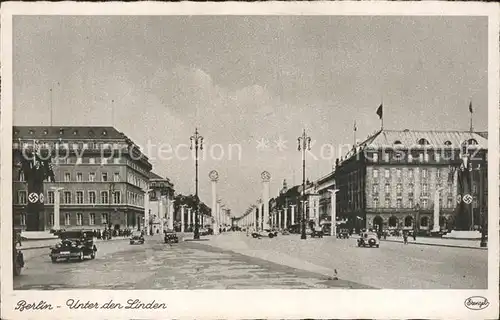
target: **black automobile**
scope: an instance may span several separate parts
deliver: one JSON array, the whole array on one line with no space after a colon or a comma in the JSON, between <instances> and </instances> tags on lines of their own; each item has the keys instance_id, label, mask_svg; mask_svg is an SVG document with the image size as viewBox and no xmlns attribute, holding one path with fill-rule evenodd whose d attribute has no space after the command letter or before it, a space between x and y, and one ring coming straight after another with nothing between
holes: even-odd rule
<instances>
[{"instance_id":1,"label":"black automobile","mask_svg":"<svg viewBox=\"0 0 500 320\"><path fill-rule=\"evenodd\" d=\"M167 243L178 243L179 241L179 239L177 235L174 231L166 231L164 237L164 242Z\"/></svg>"},{"instance_id":2,"label":"black automobile","mask_svg":"<svg viewBox=\"0 0 500 320\"><path fill-rule=\"evenodd\" d=\"M57 260L62 260L69 261L72 259L76 259L82 262L87 257L94 259L96 255L97 249L93 241L93 230L74 230L61 232L59 236L62 241L55 246L50 248L51 251L49 255L53 263L57 262Z\"/></svg>"},{"instance_id":3,"label":"black automobile","mask_svg":"<svg viewBox=\"0 0 500 320\"><path fill-rule=\"evenodd\" d=\"M14 229L13 232L13 275L18 277L21 273L22 269L25 265L23 253L17 248L17 244L21 245L21 230L19 229Z\"/></svg>"},{"instance_id":4,"label":"black automobile","mask_svg":"<svg viewBox=\"0 0 500 320\"><path fill-rule=\"evenodd\" d=\"M312 228L311 231L311 237L314 238L323 238L323 236L324 234L322 229L318 228Z\"/></svg>"},{"instance_id":5,"label":"black automobile","mask_svg":"<svg viewBox=\"0 0 500 320\"><path fill-rule=\"evenodd\" d=\"M145 240L142 233L140 232L136 232L138 233L133 233L130 238L130 244L144 244Z\"/></svg>"},{"instance_id":6,"label":"black automobile","mask_svg":"<svg viewBox=\"0 0 500 320\"><path fill-rule=\"evenodd\" d=\"M350 235L348 229L339 229L337 233L336 237L340 239L348 239Z\"/></svg>"}]
</instances>

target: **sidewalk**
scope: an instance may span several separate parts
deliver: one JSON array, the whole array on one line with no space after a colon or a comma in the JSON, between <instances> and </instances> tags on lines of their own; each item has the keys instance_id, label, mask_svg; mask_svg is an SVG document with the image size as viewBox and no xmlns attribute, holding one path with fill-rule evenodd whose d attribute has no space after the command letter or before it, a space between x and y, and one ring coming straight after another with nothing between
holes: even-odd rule
<instances>
[{"instance_id":1,"label":"sidewalk","mask_svg":"<svg viewBox=\"0 0 500 320\"><path fill-rule=\"evenodd\" d=\"M412 237L408 237L408 244L420 245L437 246L447 247L462 248L472 249L487 250L487 247L480 247L480 240L453 239L442 238L422 237L417 237L415 242ZM396 242L403 243L404 241L402 237L394 237L392 236L385 239L382 237L380 241L383 242L385 241L390 242ZM352 238L359 238L359 235L353 235Z\"/></svg>"},{"instance_id":2,"label":"sidewalk","mask_svg":"<svg viewBox=\"0 0 500 320\"><path fill-rule=\"evenodd\" d=\"M23 246L17 246L18 249L22 251L25 250L48 248L57 244L60 240L58 239L42 239L40 240L21 241L22 245ZM115 237L110 240L104 240L94 239L95 243L106 242L110 241L123 240L129 240L129 238L127 237Z\"/></svg>"}]
</instances>

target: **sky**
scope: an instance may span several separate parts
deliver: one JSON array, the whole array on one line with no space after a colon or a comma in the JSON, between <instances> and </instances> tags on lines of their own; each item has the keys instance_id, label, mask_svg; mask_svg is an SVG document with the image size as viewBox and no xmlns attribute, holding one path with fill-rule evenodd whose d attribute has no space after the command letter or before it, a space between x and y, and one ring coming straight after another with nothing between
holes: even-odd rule
<instances>
[{"instance_id":1,"label":"sky","mask_svg":"<svg viewBox=\"0 0 500 320\"><path fill-rule=\"evenodd\" d=\"M329 173L336 159L344 154L355 139L363 140L382 126L375 110L384 102L384 129L442 130L469 130L469 101L473 104L474 129L487 131L487 19L479 17L256 16L17 16L13 19L14 125L51 125L50 110L53 109L52 126L114 126L140 145L151 160L154 172L170 178L179 194L194 193L194 161L188 155L189 139L196 127L204 138L204 149L200 157L199 190L201 200L211 206L211 187L208 173L213 169L219 171L218 196L236 217L262 196L261 172L266 170L271 173L270 196L276 196L285 178L289 186L302 183L301 153L297 149L297 139L305 129L312 140L311 151L307 155L306 176L312 180ZM354 121L358 129L354 135Z\"/></svg>"}]
</instances>

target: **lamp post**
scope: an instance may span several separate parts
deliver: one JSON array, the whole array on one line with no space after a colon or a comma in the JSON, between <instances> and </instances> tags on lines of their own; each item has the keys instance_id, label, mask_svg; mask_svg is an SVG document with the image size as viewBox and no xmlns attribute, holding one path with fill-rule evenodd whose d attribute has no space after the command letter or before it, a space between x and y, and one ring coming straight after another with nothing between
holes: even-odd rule
<instances>
[{"instance_id":1,"label":"lamp post","mask_svg":"<svg viewBox=\"0 0 500 320\"><path fill-rule=\"evenodd\" d=\"M434 199L434 208L433 223L433 227L432 232L439 232L440 230L440 226L439 221L440 213L439 198L440 192L444 189L442 188L438 188L435 190Z\"/></svg>"},{"instance_id":2,"label":"lamp post","mask_svg":"<svg viewBox=\"0 0 500 320\"><path fill-rule=\"evenodd\" d=\"M310 145L311 139L306 133L305 128L302 135L303 136L298 137L298 151L302 151L302 169L303 173L302 188L302 198L305 204L305 176L306 154L306 150L310 150ZM301 210L301 224L302 230L301 235L301 239L307 239L306 235L305 212L305 208L300 208Z\"/></svg>"},{"instance_id":3,"label":"lamp post","mask_svg":"<svg viewBox=\"0 0 500 320\"><path fill-rule=\"evenodd\" d=\"M336 235L336 193L340 190L336 189L329 189L328 191L330 192L331 196L331 228L330 232L332 237L335 237Z\"/></svg>"},{"instance_id":4,"label":"lamp post","mask_svg":"<svg viewBox=\"0 0 500 320\"><path fill-rule=\"evenodd\" d=\"M109 186L109 195L108 204L109 202L110 215L108 223L108 225L111 233L111 228L112 224L111 220L112 213L111 215L112 201L114 194L115 190L115 186L113 182L111 182ZM126 223L128 227L128 218L126 222Z\"/></svg>"},{"instance_id":5,"label":"lamp post","mask_svg":"<svg viewBox=\"0 0 500 320\"><path fill-rule=\"evenodd\" d=\"M64 189L65 188L59 187L51 187L51 188L54 192L54 214L53 229L55 230L59 230L60 228L60 191Z\"/></svg>"},{"instance_id":6,"label":"lamp post","mask_svg":"<svg viewBox=\"0 0 500 320\"><path fill-rule=\"evenodd\" d=\"M196 127L194 135L190 137L191 144L190 148L195 150L195 202L196 200L195 209L195 218L194 235L194 239L200 239L199 228L199 209L198 186L198 150L203 150L203 138L198 132Z\"/></svg>"},{"instance_id":7,"label":"lamp post","mask_svg":"<svg viewBox=\"0 0 500 320\"><path fill-rule=\"evenodd\" d=\"M150 235L149 224L150 219L149 215L150 211L149 205L150 200L149 196L151 191L153 191L153 189L148 189L146 190L142 190L145 192L144 205L144 228L146 229L146 233ZM147 227L146 225L147 223Z\"/></svg>"},{"instance_id":8,"label":"lamp post","mask_svg":"<svg viewBox=\"0 0 500 320\"><path fill-rule=\"evenodd\" d=\"M186 204L182 204L181 206L180 204L181 210L181 227L180 232L183 233L184 233L185 229L185 207L187 206Z\"/></svg>"}]
</instances>

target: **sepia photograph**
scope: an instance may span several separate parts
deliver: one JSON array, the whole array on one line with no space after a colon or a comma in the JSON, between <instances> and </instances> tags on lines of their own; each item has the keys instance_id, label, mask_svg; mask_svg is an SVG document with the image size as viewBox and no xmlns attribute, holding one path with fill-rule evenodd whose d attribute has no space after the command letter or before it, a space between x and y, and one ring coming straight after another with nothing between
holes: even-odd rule
<instances>
[{"instance_id":1,"label":"sepia photograph","mask_svg":"<svg viewBox=\"0 0 500 320\"><path fill-rule=\"evenodd\" d=\"M111 11L112 6L51 6L46 12L11 6L2 11L2 197L2 294L9 293L1 308L12 317L86 317L100 309L131 318L142 315L209 319L260 315L237 306L281 297L294 293L306 297L310 291L313 302L292 298L272 305L278 318L305 318L313 306L323 305L316 317L343 317L361 301L350 300L356 293L380 312L370 317L405 315L439 315L431 303L450 289L444 310L455 310L453 318L482 318L498 314L498 183L498 17L488 12L492 5L471 6L472 13L447 15L445 10L428 15L378 11L344 15L310 3L307 10L265 10L266 6L207 6L205 13L195 5L155 11L153 6L141 5L135 14L133 10ZM191 303L180 299L202 291L197 312L182 310ZM345 305L342 310L330 309L328 300ZM237 301L224 307L223 297ZM412 305L415 313L403 308Z\"/></svg>"}]
</instances>

